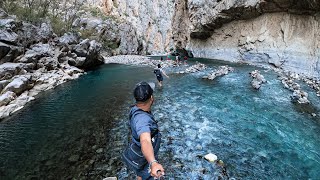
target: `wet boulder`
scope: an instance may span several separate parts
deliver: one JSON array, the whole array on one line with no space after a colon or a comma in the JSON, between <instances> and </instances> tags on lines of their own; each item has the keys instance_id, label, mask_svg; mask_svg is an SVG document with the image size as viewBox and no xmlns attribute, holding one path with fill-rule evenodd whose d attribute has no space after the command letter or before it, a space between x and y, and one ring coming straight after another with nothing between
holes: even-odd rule
<instances>
[{"instance_id":1,"label":"wet boulder","mask_svg":"<svg viewBox=\"0 0 320 180\"><path fill-rule=\"evenodd\" d=\"M259 71L257 70L250 72L251 77L253 78L251 82L252 87L255 89L260 89L260 88L262 84L267 82L264 77L265 76L261 75Z\"/></svg>"},{"instance_id":2,"label":"wet boulder","mask_svg":"<svg viewBox=\"0 0 320 180\"><path fill-rule=\"evenodd\" d=\"M291 94L291 98L292 102L302 104L308 104L311 102L308 99L308 93L304 91L300 90L294 90L292 96Z\"/></svg>"},{"instance_id":3,"label":"wet boulder","mask_svg":"<svg viewBox=\"0 0 320 180\"><path fill-rule=\"evenodd\" d=\"M1 95L0 96L0 106L4 106L8 104L13 100L16 98L16 94L14 92L8 91L7 92Z\"/></svg>"},{"instance_id":4,"label":"wet boulder","mask_svg":"<svg viewBox=\"0 0 320 180\"><path fill-rule=\"evenodd\" d=\"M225 66L220 66L218 70L217 68L217 70L210 73L206 76L203 77L203 79L206 79L213 80L217 77L221 76L226 75L230 72L234 71L235 70L231 67Z\"/></svg>"}]
</instances>

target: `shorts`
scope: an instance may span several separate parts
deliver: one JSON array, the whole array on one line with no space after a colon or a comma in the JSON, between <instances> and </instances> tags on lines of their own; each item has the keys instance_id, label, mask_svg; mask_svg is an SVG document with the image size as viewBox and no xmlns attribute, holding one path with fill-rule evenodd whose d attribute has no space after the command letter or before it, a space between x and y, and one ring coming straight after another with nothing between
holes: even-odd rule
<instances>
[{"instance_id":1,"label":"shorts","mask_svg":"<svg viewBox=\"0 0 320 180\"><path fill-rule=\"evenodd\" d=\"M161 75L157 75L157 80L160 81L158 82L163 81L163 76Z\"/></svg>"},{"instance_id":2,"label":"shorts","mask_svg":"<svg viewBox=\"0 0 320 180\"><path fill-rule=\"evenodd\" d=\"M154 178L149 174L151 173L148 173L149 164L146 164L143 170L140 170L136 171L137 176L143 177L142 178L142 180L154 180Z\"/></svg>"}]
</instances>

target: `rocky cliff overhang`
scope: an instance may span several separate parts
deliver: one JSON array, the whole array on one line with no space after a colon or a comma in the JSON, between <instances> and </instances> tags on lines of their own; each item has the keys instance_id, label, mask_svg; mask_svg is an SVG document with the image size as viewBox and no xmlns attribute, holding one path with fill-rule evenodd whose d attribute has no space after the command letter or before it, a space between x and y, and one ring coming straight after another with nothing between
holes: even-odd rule
<instances>
[{"instance_id":1,"label":"rocky cliff overhang","mask_svg":"<svg viewBox=\"0 0 320 180\"><path fill-rule=\"evenodd\" d=\"M201 1L188 1L189 12L189 16L191 23L191 38L203 39L207 39L213 34L214 30L219 28L223 25L235 20L242 20L255 18L261 15L266 13L283 12L287 12L292 14L305 15L314 15L320 12L320 0L227 0Z\"/></svg>"}]
</instances>

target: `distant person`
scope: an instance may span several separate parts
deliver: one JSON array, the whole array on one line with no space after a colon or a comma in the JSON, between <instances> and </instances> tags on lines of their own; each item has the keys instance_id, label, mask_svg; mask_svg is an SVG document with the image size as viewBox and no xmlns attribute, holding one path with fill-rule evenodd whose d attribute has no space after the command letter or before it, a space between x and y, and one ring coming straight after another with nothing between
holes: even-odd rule
<instances>
[{"instance_id":1,"label":"distant person","mask_svg":"<svg viewBox=\"0 0 320 180\"><path fill-rule=\"evenodd\" d=\"M168 54L167 59L167 60L171 60Z\"/></svg>"},{"instance_id":2,"label":"distant person","mask_svg":"<svg viewBox=\"0 0 320 180\"><path fill-rule=\"evenodd\" d=\"M159 86L162 87L163 76L162 75L166 76L168 79L169 77L161 67L160 63L159 65L158 63L157 68L154 69L154 74L156 75L158 82Z\"/></svg>"},{"instance_id":3,"label":"distant person","mask_svg":"<svg viewBox=\"0 0 320 180\"><path fill-rule=\"evenodd\" d=\"M186 56L184 56L184 65L188 64L187 63L188 57Z\"/></svg>"},{"instance_id":4,"label":"distant person","mask_svg":"<svg viewBox=\"0 0 320 180\"><path fill-rule=\"evenodd\" d=\"M163 57L161 56L160 60L163 61Z\"/></svg>"},{"instance_id":5,"label":"distant person","mask_svg":"<svg viewBox=\"0 0 320 180\"><path fill-rule=\"evenodd\" d=\"M159 150L160 146L161 138L161 134L159 130L157 122L151 112L151 107L154 101L153 92L152 86L145 82L141 82L136 85L133 93L136 101L136 103L131 109L129 115L129 122L131 133L131 142L122 155L123 160L129 168L135 172L138 180L152 180L155 178L159 179L160 177L164 175L164 169L162 165L157 161L157 154Z\"/></svg>"},{"instance_id":6,"label":"distant person","mask_svg":"<svg viewBox=\"0 0 320 180\"><path fill-rule=\"evenodd\" d=\"M179 64L179 56L177 54L176 59L176 64Z\"/></svg>"}]
</instances>

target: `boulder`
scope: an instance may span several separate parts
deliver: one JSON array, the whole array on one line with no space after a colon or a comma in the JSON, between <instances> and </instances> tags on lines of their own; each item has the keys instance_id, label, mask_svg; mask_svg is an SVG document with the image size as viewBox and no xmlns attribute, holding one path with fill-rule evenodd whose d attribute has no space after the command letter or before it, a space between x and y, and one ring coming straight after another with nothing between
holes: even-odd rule
<instances>
[{"instance_id":1,"label":"boulder","mask_svg":"<svg viewBox=\"0 0 320 180\"><path fill-rule=\"evenodd\" d=\"M17 44L18 42L19 37L18 34L17 34L10 29L0 29L0 41L5 42L11 43L13 44Z\"/></svg>"},{"instance_id":2,"label":"boulder","mask_svg":"<svg viewBox=\"0 0 320 180\"><path fill-rule=\"evenodd\" d=\"M204 156L204 158L210 162L214 162L217 161L218 158L217 157L215 154L210 153Z\"/></svg>"},{"instance_id":3,"label":"boulder","mask_svg":"<svg viewBox=\"0 0 320 180\"><path fill-rule=\"evenodd\" d=\"M90 41L89 39L85 39L74 47L73 51L77 56L81 57L85 57L87 56L90 45Z\"/></svg>"},{"instance_id":4,"label":"boulder","mask_svg":"<svg viewBox=\"0 0 320 180\"><path fill-rule=\"evenodd\" d=\"M1 106L0 109L0 119L2 119L6 117L10 116L11 113L18 110L19 108L23 108L21 107L20 107L16 104L10 104L6 106Z\"/></svg>"},{"instance_id":5,"label":"boulder","mask_svg":"<svg viewBox=\"0 0 320 180\"><path fill-rule=\"evenodd\" d=\"M1 81L0 82L0 92L11 82L8 80L3 80Z\"/></svg>"},{"instance_id":6,"label":"boulder","mask_svg":"<svg viewBox=\"0 0 320 180\"><path fill-rule=\"evenodd\" d=\"M16 94L13 92L9 91L5 93L0 96L0 106L4 106L6 105L16 98Z\"/></svg>"},{"instance_id":7,"label":"boulder","mask_svg":"<svg viewBox=\"0 0 320 180\"><path fill-rule=\"evenodd\" d=\"M1 42L0 43L0 60L4 57L9 53L11 49L10 45L5 44Z\"/></svg>"},{"instance_id":8,"label":"boulder","mask_svg":"<svg viewBox=\"0 0 320 180\"><path fill-rule=\"evenodd\" d=\"M14 78L12 82L11 82L4 88L2 92L6 92L11 91L18 95L19 95L23 92L28 89L30 89L31 81L31 75L19 75Z\"/></svg>"},{"instance_id":9,"label":"boulder","mask_svg":"<svg viewBox=\"0 0 320 180\"><path fill-rule=\"evenodd\" d=\"M68 45L75 44L79 43L80 38L79 34L75 33L68 32L70 33L65 33L63 36L58 39L59 43L62 44Z\"/></svg>"},{"instance_id":10,"label":"boulder","mask_svg":"<svg viewBox=\"0 0 320 180\"><path fill-rule=\"evenodd\" d=\"M38 65L39 63L43 64L44 68L45 66L48 71L49 71L57 68L59 64L58 59L50 57L44 57L40 59Z\"/></svg>"},{"instance_id":11,"label":"boulder","mask_svg":"<svg viewBox=\"0 0 320 180\"><path fill-rule=\"evenodd\" d=\"M42 23L38 31L39 37L40 37L42 42L46 43L47 42L56 35L54 33L52 27L49 23Z\"/></svg>"},{"instance_id":12,"label":"boulder","mask_svg":"<svg viewBox=\"0 0 320 180\"><path fill-rule=\"evenodd\" d=\"M22 63L5 63L0 65L0 80L2 80L9 79L18 74L19 74L19 73L24 66L24 64Z\"/></svg>"},{"instance_id":13,"label":"boulder","mask_svg":"<svg viewBox=\"0 0 320 180\"><path fill-rule=\"evenodd\" d=\"M10 18L11 19L0 19L0 27L10 28L10 29L14 27L15 27L15 20Z\"/></svg>"},{"instance_id":14,"label":"boulder","mask_svg":"<svg viewBox=\"0 0 320 180\"><path fill-rule=\"evenodd\" d=\"M23 47L16 46L10 45L0 42L0 64L2 64L8 62L13 62L16 58L24 53L24 51Z\"/></svg>"},{"instance_id":15,"label":"boulder","mask_svg":"<svg viewBox=\"0 0 320 180\"><path fill-rule=\"evenodd\" d=\"M88 69L105 63L103 58L100 54L101 47L102 47L100 43L98 43L94 40L90 41L89 39L86 39L74 47L73 52L79 57L85 57L85 61L83 63L83 58L77 58L75 59L77 60L71 61L71 65L75 65L77 67L84 69ZM70 60L69 63L70 65Z\"/></svg>"},{"instance_id":16,"label":"boulder","mask_svg":"<svg viewBox=\"0 0 320 180\"><path fill-rule=\"evenodd\" d=\"M210 73L206 76L203 77L203 79L206 79L213 80L217 77L221 76L226 75L230 72L234 71L235 70L231 67L225 66L220 66L219 69Z\"/></svg>"},{"instance_id":17,"label":"boulder","mask_svg":"<svg viewBox=\"0 0 320 180\"><path fill-rule=\"evenodd\" d=\"M40 58L45 57L53 57L54 53L53 48L48 44L37 44L33 46L32 47L32 48L26 52L24 56L20 59L19 58L18 62L25 63L37 63Z\"/></svg>"},{"instance_id":18,"label":"boulder","mask_svg":"<svg viewBox=\"0 0 320 180\"><path fill-rule=\"evenodd\" d=\"M250 73L250 74L253 79L251 82L252 87L255 89L259 89L263 83L266 83L266 81L263 75L262 76L258 70L256 70L251 72Z\"/></svg>"}]
</instances>

